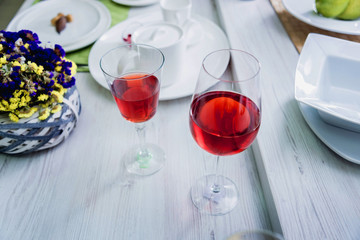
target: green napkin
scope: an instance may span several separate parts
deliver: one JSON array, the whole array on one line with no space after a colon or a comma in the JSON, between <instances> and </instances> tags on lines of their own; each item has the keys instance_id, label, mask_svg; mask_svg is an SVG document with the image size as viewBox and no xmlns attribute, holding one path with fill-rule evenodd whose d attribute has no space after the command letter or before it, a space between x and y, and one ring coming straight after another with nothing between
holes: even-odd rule
<instances>
[{"instance_id":1,"label":"green napkin","mask_svg":"<svg viewBox=\"0 0 360 240\"><path fill-rule=\"evenodd\" d=\"M111 0L98 0L101 2L107 7L111 15L111 27L124 20L127 19L129 10L129 6L120 5L116 3ZM78 64L78 67L77 71L80 72L87 72L89 71L88 64L88 58L91 48L93 44L73 52L67 53L66 52L66 57L71 60ZM34 4L40 1L41 0L35 0L33 4Z\"/></svg>"}]
</instances>

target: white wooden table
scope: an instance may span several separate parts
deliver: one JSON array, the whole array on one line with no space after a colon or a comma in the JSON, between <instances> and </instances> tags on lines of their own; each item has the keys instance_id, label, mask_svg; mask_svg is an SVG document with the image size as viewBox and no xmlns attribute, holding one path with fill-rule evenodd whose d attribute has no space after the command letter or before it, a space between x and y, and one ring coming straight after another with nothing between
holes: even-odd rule
<instances>
[{"instance_id":1,"label":"white wooden table","mask_svg":"<svg viewBox=\"0 0 360 240\"><path fill-rule=\"evenodd\" d=\"M159 144L166 152L167 160L163 169L152 177L140 178L127 174L121 163L121 153L137 141L133 125L122 118L109 91L100 86L89 73L77 73L77 85L81 95L82 111L77 127L66 141L52 149L24 156L14 156L0 155L0 239L200 239L224 239L235 231L251 229L267 229L282 233L286 239L360 239L360 166L346 161L327 148L313 133L305 122L294 98L294 75L298 55L270 4L267 0L244 1L236 0L193 0L194 13L205 16L224 28L232 47L252 52L262 63L263 121L257 140L251 149L235 156L223 158L223 174L234 180L239 187L240 195L239 205L228 215L213 217L199 213L190 200L189 190L196 179L214 170L214 158L198 147L192 138L188 126L188 114L190 97L160 102L157 114L148 124L148 141ZM160 9L158 5L131 9L130 16Z\"/></svg>"}]
</instances>

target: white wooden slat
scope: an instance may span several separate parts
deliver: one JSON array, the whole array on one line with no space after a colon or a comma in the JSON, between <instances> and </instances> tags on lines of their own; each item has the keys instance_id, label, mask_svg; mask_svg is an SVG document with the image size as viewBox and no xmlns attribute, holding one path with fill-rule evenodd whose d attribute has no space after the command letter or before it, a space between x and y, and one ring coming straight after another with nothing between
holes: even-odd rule
<instances>
[{"instance_id":1,"label":"white wooden slat","mask_svg":"<svg viewBox=\"0 0 360 240\"><path fill-rule=\"evenodd\" d=\"M275 228L281 228L286 239L360 239L360 167L343 159L327 148L313 133L302 117L294 97L294 78L298 55L294 47L271 6L270 2L266 0L246 1L231 0L225 1L217 0L221 20L229 37L231 46L249 51L259 58L262 64L263 100L263 121L255 148L260 175L265 174L263 185L267 198L271 197L269 210L271 220L276 213L279 223L273 222ZM272 200L274 209L270 209Z\"/></svg>"}]
</instances>

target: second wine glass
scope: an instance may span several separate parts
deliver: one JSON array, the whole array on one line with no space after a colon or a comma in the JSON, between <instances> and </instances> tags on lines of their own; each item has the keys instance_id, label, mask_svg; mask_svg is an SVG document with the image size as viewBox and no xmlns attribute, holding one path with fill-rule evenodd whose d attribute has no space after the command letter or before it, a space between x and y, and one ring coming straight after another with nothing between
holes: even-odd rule
<instances>
[{"instance_id":1,"label":"second wine glass","mask_svg":"<svg viewBox=\"0 0 360 240\"><path fill-rule=\"evenodd\" d=\"M218 174L219 156L233 155L241 152L248 148L254 140L258 132L261 121L260 65L257 59L252 55L243 51L231 49L226 49L213 52L206 56L203 61L202 65L190 108L190 129L193 137L199 146L210 153L216 155L216 169L215 174L208 175L199 179L191 189L191 197L194 204L201 212L205 212L214 215L220 215L228 213L237 205L238 199L238 191L235 183L230 179Z\"/></svg>"},{"instance_id":2,"label":"second wine glass","mask_svg":"<svg viewBox=\"0 0 360 240\"><path fill-rule=\"evenodd\" d=\"M160 170L164 163L165 159L164 151L156 145L145 142L145 122L152 118L156 112L158 104L162 69L164 64L164 56L160 50L151 46L139 44L128 44L120 46L109 51L100 59L100 66L106 80L122 116L127 120L134 123L139 139L139 144L128 150L125 154L124 159L127 170L131 173L139 175L150 175Z\"/></svg>"}]
</instances>

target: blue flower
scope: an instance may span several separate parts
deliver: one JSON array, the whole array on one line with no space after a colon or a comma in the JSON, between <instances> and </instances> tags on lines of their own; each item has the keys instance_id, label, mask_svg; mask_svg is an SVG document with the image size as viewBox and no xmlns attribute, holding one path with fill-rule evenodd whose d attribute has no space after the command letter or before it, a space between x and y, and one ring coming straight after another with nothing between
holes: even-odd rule
<instances>
[{"instance_id":1,"label":"blue flower","mask_svg":"<svg viewBox=\"0 0 360 240\"><path fill-rule=\"evenodd\" d=\"M56 54L60 57L65 57L65 53L64 49L59 45L57 44L56 43L55 48L54 50Z\"/></svg>"},{"instance_id":2,"label":"blue flower","mask_svg":"<svg viewBox=\"0 0 360 240\"><path fill-rule=\"evenodd\" d=\"M11 68L14 69L12 70L18 74L19 70L20 72L21 67L19 66L15 66Z\"/></svg>"},{"instance_id":3,"label":"blue flower","mask_svg":"<svg viewBox=\"0 0 360 240\"><path fill-rule=\"evenodd\" d=\"M26 43L33 42L37 44L42 43L39 40L39 39L37 34L32 32L29 30L22 30L18 32L18 38L22 38L25 44Z\"/></svg>"},{"instance_id":4,"label":"blue flower","mask_svg":"<svg viewBox=\"0 0 360 240\"><path fill-rule=\"evenodd\" d=\"M24 53L28 53L28 52L27 48L22 45L21 47L20 45L20 51Z\"/></svg>"},{"instance_id":5,"label":"blue flower","mask_svg":"<svg viewBox=\"0 0 360 240\"><path fill-rule=\"evenodd\" d=\"M14 54L10 56L8 60L9 61L15 60L21 57L21 55L19 54Z\"/></svg>"},{"instance_id":6,"label":"blue flower","mask_svg":"<svg viewBox=\"0 0 360 240\"><path fill-rule=\"evenodd\" d=\"M63 87L68 88L74 85L76 80L74 77L71 77L71 80L69 82L65 82L63 85Z\"/></svg>"},{"instance_id":7,"label":"blue flower","mask_svg":"<svg viewBox=\"0 0 360 240\"><path fill-rule=\"evenodd\" d=\"M64 82L65 78L64 74L62 73L60 73L57 78L58 82L61 84Z\"/></svg>"}]
</instances>

